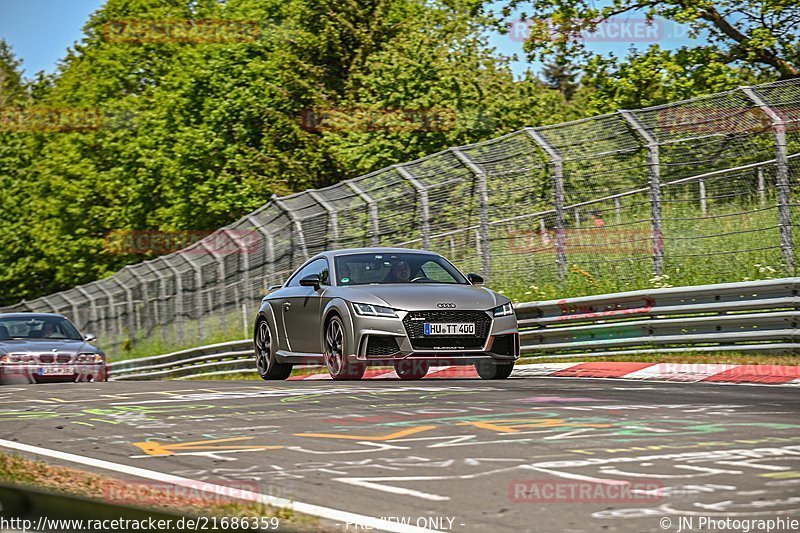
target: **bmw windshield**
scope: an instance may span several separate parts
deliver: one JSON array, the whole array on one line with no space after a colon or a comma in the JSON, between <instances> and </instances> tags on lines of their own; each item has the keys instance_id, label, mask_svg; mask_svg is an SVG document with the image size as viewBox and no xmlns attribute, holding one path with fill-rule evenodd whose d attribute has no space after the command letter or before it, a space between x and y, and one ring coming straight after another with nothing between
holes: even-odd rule
<instances>
[{"instance_id":1,"label":"bmw windshield","mask_svg":"<svg viewBox=\"0 0 800 533\"><path fill-rule=\"evenodd\" d=\"M63 317L41 316L25 317L0 317L0 341L14 339L48 339L81 340L81 335L73 325Z\"/></svg>"},{"instance_id":2,"label":"bmw windshield","mask_svg":"<svg viewBox=\"0 0 800 533\"><path fill-rule=\"evenodd\" d=\"M437 255L420 253L362 253L341 255L335 258L337 285L342 286L385 284L414 283L469 284L467 280L453 265L443 258Z\"/></svg>"}]
</instances>

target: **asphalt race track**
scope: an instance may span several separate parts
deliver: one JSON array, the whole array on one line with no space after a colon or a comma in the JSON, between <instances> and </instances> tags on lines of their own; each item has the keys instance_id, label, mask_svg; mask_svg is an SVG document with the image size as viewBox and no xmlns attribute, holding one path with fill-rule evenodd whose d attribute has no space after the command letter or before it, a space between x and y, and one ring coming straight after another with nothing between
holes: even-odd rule
<instances>
[{"instance_id":1,"label":"asphalt race track","mask_svg":"<svg viewBox=\"0 0 800 533\"><path fill-rule=\"evenodd\" d=\"M217 484L226 480L256 482L261 493L348 512L442 531L677 531L681 518L800 518L800 397L793 387L665 383L555 378L526 378L501 381L460 380L329 382L300 381L275 383L215 381L40 385L0 389L0 439ZM363 531L358 523L337 522L340 530ZM82 467L41 453L37 456L58 464ZM106 472L116 477L135 479L126 472Z\"/></svg>"}]
</instances>

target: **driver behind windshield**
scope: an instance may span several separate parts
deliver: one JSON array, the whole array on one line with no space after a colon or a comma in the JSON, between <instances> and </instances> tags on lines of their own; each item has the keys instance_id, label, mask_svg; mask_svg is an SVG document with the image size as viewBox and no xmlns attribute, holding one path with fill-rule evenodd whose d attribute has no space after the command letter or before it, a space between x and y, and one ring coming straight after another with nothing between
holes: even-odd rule
<instances>
[{"instance_id":1,"label":"driver behind windshield","mask_svg":"<svg viewBox=\"0 0 800 533\"><path fill-rule=\"evenodd\" d=\"M384 283L406 283L410 281L411 277L411 269L409 265L406 261L401 260L394 263L390 271L384 280Z\"/></svg>"},{"instance_id":2,"label":"driver behind windshield","mask_svg":"<svg viewBox=\"0 0 800 533\"><path fill-rule=\"evenodd\" d=\"M42 332L38 335L42 338L49 338L55 336L56 331L55 325L51 322L45 320L40 331Z\"/></svg>"}]
</instances>

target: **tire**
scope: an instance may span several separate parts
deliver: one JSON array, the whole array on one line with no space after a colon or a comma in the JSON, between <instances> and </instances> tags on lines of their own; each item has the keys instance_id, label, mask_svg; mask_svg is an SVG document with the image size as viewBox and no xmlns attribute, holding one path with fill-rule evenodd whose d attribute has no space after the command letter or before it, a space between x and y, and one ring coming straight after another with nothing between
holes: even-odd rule
<instances>
[{"instance_id":1,"label":"tire","mask_svg":"<svg viewBox=\"0 0 800 533\"><path fill-rule=\"evenodd\" d=\"M429 371L430 365L427 361L415 361L403 360L394 363L394 367L397 374L402 380L418 380L423 378Z\"/></svg>"},{"instance_id":2,"label":"tire","mask_svg":"<svg viewBox=\"0 0 800 533\"><path fill-rule=\"evenodd\" d=\"M292 371L292 364L283 363L279 363L276 359L274 351L268 322L264 319L257 321L254 338L254 346L255 352L256 368L260 377L265 380L284 380L288 378Z\"/></svg>"},{"instance_id":3,"label":"tire","mask_svg":"<svg viewBox=\"0 0 800 533\"><path fill-rule=\"evenodd\" d=\"M475 363L476 370L481 379L489 380L507 379L511 374L514 367L514 363L497 363L485 361Z\"/></svg>"},{"instance_id":4,"label":"tire","mask_svg":"<svg viewBox=\"0 0 800 533\"><path fill-rule=\"evenodd\" d=\"M326 321L323 332L323 356L331 378L335 380L360 380L363 376L366 369L365 365L357 363L350 362L346 356L347 352L346 335L344 324L341 318L337 315L333 315Z\"/></svg>"}]
</instances>

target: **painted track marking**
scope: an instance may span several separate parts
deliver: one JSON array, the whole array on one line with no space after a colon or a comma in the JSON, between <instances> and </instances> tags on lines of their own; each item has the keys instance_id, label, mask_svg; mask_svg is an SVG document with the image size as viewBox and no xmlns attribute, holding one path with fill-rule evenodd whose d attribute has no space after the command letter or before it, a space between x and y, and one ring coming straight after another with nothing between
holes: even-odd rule
<instances>
[{"instance_id":1,"label":"painted track marking","mask_svg":"<svg viewBox=\"0 0 800 533\"><path fill-rule=\"evenodd\" d=\"M187 478L112 462L6 440L0 438L0 447L6 448L93 467L133 476L195 489L201 485L205 491L222 495L230 495L230 488L205 482L200 482ZM368 527L379 530L400 533L428 533L437 530L432 530L325 507L276 497L270 495L249 491L240 491L240 499L256 502L280 508L289 508L301 513L327 519L346 524L357 524L362 528Z\"/></svg>"}]
</instances>

